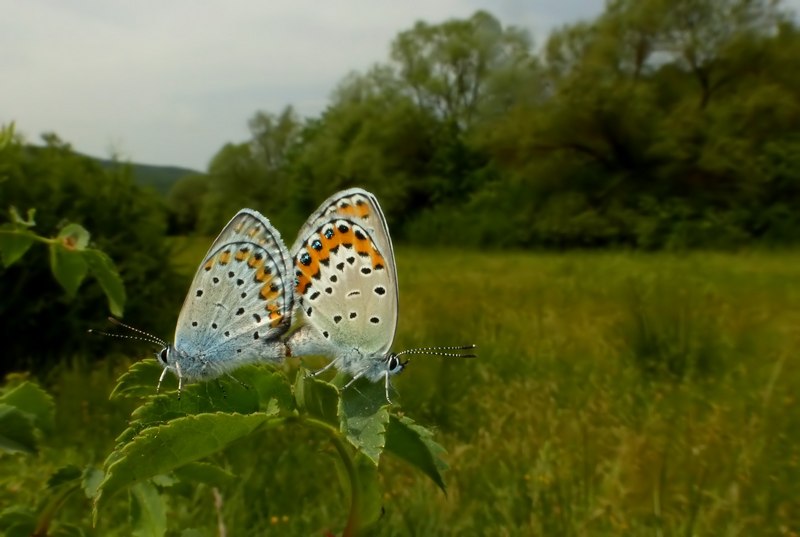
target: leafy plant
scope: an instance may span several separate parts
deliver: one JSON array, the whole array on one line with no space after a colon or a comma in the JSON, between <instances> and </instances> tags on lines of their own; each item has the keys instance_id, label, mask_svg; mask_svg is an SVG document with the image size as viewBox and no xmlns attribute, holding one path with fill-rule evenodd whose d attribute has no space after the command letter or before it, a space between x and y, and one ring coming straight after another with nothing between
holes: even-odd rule
<instances>
[{"instance_id":1,"label":"leafy plant","mask_svg":"<svg viewBox=\"0 0 800 537\"><path fill-rule=\"evenodd\" d=\"M386 403L382 385L363 381L346 390L337 389L338 377L331 383L298 374L293 383L285 373L250 367L240 373L248 379L249 386L235 385L223 389L221 384L209 383L191 385L178 397L174 394L152 395L154 380L162 368L154 359L135 363L120 379L111 398L138 398L147 393L145 402L134 411L128 428L117 438L118 444L105 461L103 478L94 497L94 515L96 521L110 497L123 490L130 490L132 525L150 535L162 535L166 530L166 514L157 488L165 478L194 481L229 475L225 469L204 461L241 439L256 434L277 435L287 427L302 427L326 437L337 455L338 476L348 499L349 514L342 517L343 535L362 535L380 519L382 511L378 466L385 451L418 469L444 491L442 449L433 439L431 432L407 417L393 413Z\"/></svg>"},{"instance_id":2,"label":"leafy plant","mask_svg":"<svg viewBox=\"0 0 800 537\"><path fill-rule=\"evenodd\" d=\"M105 293L111 313L118 316L122 316L125 299L125 289L121 278L109 256L100 250L88 247L90 236L89 232L79 224L71 223L63 227L56 237L49 238L33 233L35 210L30 208L25 219L21 217L15 207L9 209L10 223L0 225L0 258L6 268L18 261L35 242L45 244L49 251L50 266L54 277L64 290L68 298L74 298L81 284L89 274L96 280Z\"/></svg>"}]
</instances>

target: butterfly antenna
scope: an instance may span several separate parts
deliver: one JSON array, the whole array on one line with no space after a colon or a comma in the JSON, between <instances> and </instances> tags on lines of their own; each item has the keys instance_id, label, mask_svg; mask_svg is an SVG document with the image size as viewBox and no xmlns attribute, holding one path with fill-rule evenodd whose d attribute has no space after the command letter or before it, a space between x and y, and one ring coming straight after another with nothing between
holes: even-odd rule
<instances>
[{"instance_id":1,"label":"butterfly antenna","mask_svg":"<svg viewBox=\"0 0 800 537\"><path fill-rule=\"evenodd\" d=\"M465 358L474 358L478 356L473 353L457 352L460 351L465 351L477 348L477 346L473 344L472 345L454 346L447 346L425 347L409 349L396 353L394 357L399 357L406 354L413 355L426 355L446 357Z\"/></svg>"},{"instance_id":2,"label":"butterfly antenna","mask_svg":"<svg viewBox=\"0 0 800 537\"><path fill-rule=\"evenodd\" d=\"M123 323L112 317L108 317L109 321L116 325L121 326L140 335L137 336L111 333L92 329L87 330L90 333L94 333L110 337L113 337L123 339L138 340L147 342L162 346L163 347L167 346L167 343L159 338L153 335Z\"/></svg>"}]
</instances>

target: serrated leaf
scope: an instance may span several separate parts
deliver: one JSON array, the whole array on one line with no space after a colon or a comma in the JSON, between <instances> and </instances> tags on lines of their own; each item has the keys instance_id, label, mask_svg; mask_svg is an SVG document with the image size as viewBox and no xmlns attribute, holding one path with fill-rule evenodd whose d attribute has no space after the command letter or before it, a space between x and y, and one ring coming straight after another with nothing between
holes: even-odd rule
<instances>
[{"instance_id":1,"label":"serrated leaf","mask_svg":"<svg viewBox=\"0 0 800 537\"><path fill-rule=\"evenodd\" d=\"M445 451L443 447L434 441L431 432L427 429L414 423L410 418L404 417L391 416L389 422L386 433L386 441L385 450L404 460L427 475L442 491L446 493L446 487L441 474L447 467L446 463L440 457Z\"/></svg>"},{"instance_id":2,"label":"serrated leaf","mask_svg":"<svg viewBox=\"0 0 800 537\"><path fill-rule=\"evenodd\" d=\"M26 381L4 393L0 398L0 403L8 404L17 408L31 418L33 425L45 432L52 431L54 424L55 404L52 397L38 385L30 381Z\"/></svg>"},{"instance_id":3,"label":"serrated leaf","mask_svg":"<svg viewBox=\"0 0 800 537\"><path fill-rule=\"evenodd\" d=\"M90 235L88 231L82 226L78 224L72 223L61 229L57 237L67 250L83 250L88 246Z\"/></svg>"},{"instance_id":4,"label":"serrated leaf","mask_svg":"<svg viewBox=\"0 0 800 537\"><path fill-rule=\"evenodd\" d=\"M110 395L110 399L137 398L143 398L155 394L158 379L164 368L155 359L145 359L132 364L119 378Z\"/></svg>"},{"instance_id":5,"label":"serrated leaf","mask_svg":"<svg viewBox=\"0 0 800 537\"><path fill-rule=\"evenodd\" d=\"M350 443L376 465L384 448L386 425L389 419L388 406L385 395L385 389L382 383L373 383L365 379L342 391L338 406L339 428Z\"/></svg>"},{"instance_id":6,"label":"serrated leaf","mask_svg":"<svg viewBox=\"0 0 800 537\"><path fill-rule=\"evenodd\" d=\"M295 397L298 407L305 410L312 417L318 419L338 429L339 425L339 421L337 413L339 396L338 391L333 385L318 379L298 373L295 385Z\"/></svg>"},{"instance_id":7,"label":"serrated leaf","mask_svg":"<svg viewBox=\"0 0 800 537\"><path fill-rule=\"evenodd\" d=\"M155 486L147 482L139 482L131 487L130 496L131 518L132 534L137 537L162 537L166 532L166 512L164 501Z\"/></svg>"},{"instance_id":8,"label":"serrated leaf","mask_svg":"<svg viewBox=\"0 0 800 537\"><path fill-rule=\"evenodd\" d=\"M103 290L107 298L109 309L114 316L122 316L126 299L126 295L123 281L118 271L110 257L102 251L94 249L86 249L82 253L85 260L93 277L99 284Z\"/></svg>"},{"instance_id":9,"label":"serrated leaf","mask_svg":"<svg viewBox=\"0 0 800 537\"><path fill-rule=\"evenodd\" d=\"M36 451L37 445L34 430L34 426L32 420L16 407L6 404L0 403L0 451L12 453L19 452L31 454Z\"/></svg>"},{"instance_id":10,"label":"serrated leaf","mask_svg":"<svg viewBox=\"0 0 800 537\"><path fill-rule=\"evenodd\" d=\"M49 246L50 252L50 263L52 272L55 278L65 291L69 298L74 298L80 285L88 273L88 265L81 252L69 250L59 243L54 243Z\"/></svg>"},{"instance_id":11,"label":"serrated leaf","mask_svg":"<svg viewBox=\"0 0 800 537\"><path fill-rule=\"evenodd\" d=\"M0 256L5 267L8 267L21 258L30 247L36 239L36 235L29 231L22 229L14 229L9 226L0 227Z\"/></svg>"},{"instance_id":12,"label":"serrated leaf","mask_svg":"<svg viewBox=\"0 0 800 537\"><path fill-rule=\"evenodd\" d=\"M129 443L114 451L107 460L106 475L95 498L95 520L101 501L118 491L133 484L156 475L170 472L184 465L204 458L225 448L233 442L249 435L267 423L280 421L275 416L264 413L246 415L238 414L212 413L187 416L173 420L163 425L148 428L143 430Z\"/></svg>"},{"instance_id":13,"label":"serrated leaf","mask_svg":"<svg viewBox=\"0 0 800 537\"><path fill-rule=\"evenodd\" d=\"M197 462L193 462L178 468L174 472L175 476L182 481L189 482L203 483L207 485L221 487L229 484L235 479L235 475L220 467L209 463Z\"/></svg>"},{"instance_id":14,"label":"serrated leaf","mask_svg":"<svg viewBox=\"0 0 800 537\"><path fill-rule=\"evenodd\" d=\"M76 465L67 465L56 470L56 472L51 475L47 482L48 488L55 488L66 483L80 479L83 473Z\"/></svg>"}]
</instances>

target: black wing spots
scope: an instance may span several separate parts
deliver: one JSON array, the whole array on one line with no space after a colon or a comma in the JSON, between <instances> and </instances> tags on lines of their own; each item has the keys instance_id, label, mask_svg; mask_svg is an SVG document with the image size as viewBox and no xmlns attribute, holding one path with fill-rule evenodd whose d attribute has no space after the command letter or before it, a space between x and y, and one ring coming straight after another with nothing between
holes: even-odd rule
<instances>
[{"instance_id":1,"label":"black wing spots","mask_svg":"<svg viewBox=\"0 0 800 537\"><path fill-rule=\"evenodd\" d=\"M346 257L346 261L351 265L353 265L355 262L355 257L351 256L347 258Z\"/></svg>"},{"instance_id":2,"label":"black wing spots","mask_svg":"<svg viewBox=\"0 0 800 537\"><path fill-rule=\"evenodd\" d=\"M261 261L264 257L262 253L260 252L256 252L253 256L253 258L257 261Z\"/></svg>"},{"instance_id":3,"label":"black wing spots","mask_svg":"<svg viewBox=\"0 0 800 537\"><path fill-rule=\"evenodd\" d=\"M203 295L203 291L202 289L198 289L196 292L196 297L201 297Z\"/></svg>"},{"instance_id":4,"label":"black wing spots","mask_svg":"<svg viewBox=\"0 0 800 537\"><path fill-rule=\"evenodd\" d=\"M386 291L386 290L384 287L380 286L376 286L374 289L375 294L379 295L380 296L385 295Z\"/></svg>"},{"instance_id":5,"label":"black wing spots","mask_svg":"<svg viewBox=\"0 0 800 537\"><path fill-rule=\"evenodd\" d=\"M257 333L257 331L253 333L253 338L254 340L258 340L260 336L258 331Z\"/></svg>"},{"instance_id":6,"label":"black wing spots","mask_svg":"<svg viewBox=\"0 0 800 537\"><path fill-rule=\"evenodd\" d=\"M240 316L245 313L245 309L243 307L239 307L235 314L238 316Z\"/></svg>"},{"instance_id":7,"label":"black wing spots","mask_svg":"<svg viewBox=\"0 0 800 537\"><path fill-rule=\"evenodd\" d=\"M329 338L329 334L328 331L323 331L322 333L323 337L325 337L327 339Z\"/></svg>"},{"instance_id":8,"label":"black wing spots","mask_svg":"<svg viewBox=\"0 0 800 537\"><path fill-rule=\"evenodd\" d=\"M358 313L354 311L350 311L352 312L349 312L349 317L351 320L357 318Z\"/></svg>"},{"instance_id":9,"label":"black wing spots","mask_svg":"<svg viewBox=\"0 0 800 537\"><path fill-rule=\"evenodd\" d=\"M218 328L218 324L216 323L212 323L211 326L212 329L216 329Z\"/></svg>"},{"instance_id":10,"label":"black wing spots","mask_svg":"<svg viewBox=\"0 0 800 537\"><path fill-rule=\"evenodd\" d=\"M339 271L343 271L345 266L344 262L341 262L337 264L336 267Z\"/></svg>"},{"instance_id":11,"label":"black wing spots","mask_svg":"<svg viewBox=\"0 0 800 537\"><path fill-rule=\"evenodd\" d=\"M318 251L322 250L323 246L322 242L318 239L314 239L311 243L311 247L315 250Z\"/></svg>"},{"instance_id":12,"label":"black wing spots","mask_svg":"<svg viewBox=\"0 0 800 537\"><path fill-rule=\"evenodd\" d=\"M196 327L198 326L198 322L196 321L192 321L191 325L192 327Z\"/></svg>"},{"instance_id":13,"label":"black wing spots","mask_svg":"<svg viewBox=\"0 0 800 537\"><path fill-rule=\"evenodd\" d=\"M347 249L352 249L353 245L352 243L342 243L342 246Z\"/></svg>"},{"instance_id":14,"label":"black wing spots","mask_svg":"<svg viewBox=\"0 0 800 537\"><path fill-rule=\"evenodd\" d=\"M218 284L220 280L219 279L218 277L214 277L213 276L212 281L214 284Z\"/></svg>"},{"instance_id":15,"label":"black wing spots","mask_svg":"<svg viewBox=\"0 0 800 537\"><path fill-rule=\"evenodd\" d=\"M334 315L333 320L335 324L337 324L342 320L342 316L340 315Z\"/></svg>"},{"instance_id":16,"label":"black wing spots","mask_svg":"<svg viewBox=\"0 0 800 537\"><path fill-rule=\"evenodd\" d=\"M331 239L334 235L335 234L332 228L326 228L323 232L324 235L326 239Z\"/></svg>"},{"instance_id":17,"label":"black wing spots","mask_svg":"<svg viewBox=\"0 0 800 537\"><path fill-rule=\"evenodd\" d=\"M230 337L230 331L225 331L224 334L225 337Z\"/></svg>"},{"instance_id":18,"label":"black wing spots","mask_svg":"<svg viewBox=\"0 0 800 537\"><path fill-rule=\"evenodd\" d=\"M325 293L329 295L331 295L333 293L333 289L330 287L326 287L325 289Z\"/></svg>"},{"instance_id":19,"label":"black wing spots","mask_svg":"<svg viewBox=\"0 0 800 537\"><path fill-rule=\"evenodd\" d=\"M383 264L378 263L374 265L374 270L383 270L384 268Z\"/></svg>"},{"instance_id":20,"label":"black wing spots","mask_svg":"<svg viewBox=\"0 0 800 537\"><path fill-rule=\"evenodd\" d=\"M380 319L376 316L374 316L369 319L372 324L378 324L380 323Z\"/></svg>"},{"instance_id":21,"label":"black wing spots","mask_svg":"<svg viewBox=\"0 0 800 537\"><path fill-rule=\"evenodd\" d=\"M229 278L233 278L235 275L235 273L233 271L229 271L227 274Z\"/></svg>"},{"instance_id":22,"label":"black wing spots","mask_svg":"<svg viewBox=\"0 0 800 537\"><path fill-rule=\"evenodd\" d=\"M242 292L240 296L243 299L247 297L247 293L246 292Z\"/></svg>"},{"instance_id":23,"label":"black wing spots","mask_svg":"<svg viewBox=\"0 0 800 537\"><path fill-rule=\"evenodd\" d=\"M254 312L253 317L256 322L257 323L261 323L262 318L261 317L259 314L255 313Z\"/></svg>"},{"instance_id":24,"label":"black wing spots","mask_svg":"<svg viewBox=\"0 0 800 537\"><path fill-rule=\"evenodd\" d=\"M346 225L342 223L341 223L339 224L338 224L337 228L340 233L346 233L349 231L349 227Z\"/></svg>"},{"instance_id":25,"label":"black wing spots","mask_svg":"<svg viewBox=\"0 0 800 537\"><path fill-rule=\"evenodd\" d=\"M239 280L238 278L236 282L237 286L242 286L244 284L244 280L240 278Z\"/></svg>"},{"instance_id":26,"label":"black wing spots","mask_svg":"<svg viewBox=\"0 0 800 537\"><path fill-rule=\"evenodd\" d=\"M299 257L299 262L305 266L309 266L311 263L311 257L309 253L304 251Z\"/></svg>"},{"instance_id":27,"label":"black wing spots","mask_svg":"<svg viewBox=\"0 0 800 537\"><path fill-rule=\"evenodd\" d=\"M361 230L362 229L355 229L355 235L357 239L362 240L366 240L366 236L364 234Z\"/></svg>"},{"instance_id":28,"label":"black wing spots","mask_svg":"<svg viewBox=\"0 0 800 537\"><path fill-rule=\"evenodd\" d=\"M330 276L329 280L331 283L335 283L338 281L338 277L334 274Z\"/></svg>"},{"instance_id":29,"label":"black wing spots","mask_svg":"<svg viewBox=\"0 0 800 537\"><path fill-rule=\"evenodd\" d=\"M321 278L321 271L318 270L317 272L312 275L312 278L316 280L320 280Z\"/></svg>"},{"instance_id":30,"label":"black wing spots","mask_svg":"<svg viewBox=\"0 0 800 537\"><path fill-rule=\"evenodd\" d=\"M316 291L310 295L309 298L311 301L315 300L320 296L320 292L318 291Z\"/></svg>"},{"instance_id":31,"label":"black wing spots","mask_svg":"<svg viewBox=\"0 0 800 537\"><path fill-rule=\"evenodd\" d=\"M365 275L368 275L372 273L372 269L371 269L368 267L362 267L361 269L361 273Z\"/></svg>"},{"instance_id":32,"label":"black wing spots","mask_svg":"<svg viewBox=\"0 0 800 537\"><path fill-rule=\"evenodd\" d=\"M240 349L237 349L236 352L238 354L240 354L242 351L241 347Z\"/></svg>"},{"instance_id":33,"label":"black wing spots","mask_svg":"<svg viewBox=\"0 0 800 537\"><path fill-rule=\"evenodd\" d=\"M311 316L313 311L312 307L309 306L306 310L306 315L310 317Z\"/></svg>"},{"instance_id":34,"label":"black wing spots","mask_svg":"<svg viewBox=\"0 0 800 537\"><path fill-rule=\"evenodd\" d=\"M339 245L336 245L329 250L332 255L336 255L338 253L339 249Z\"/></svg>"},{"instance_id":35,"label":"black wing spots","mask_svg":"<svg viewBox=\"0 0 800 537\"><path fill-rule=\"evenodd\" d=\"M324 259L320 259L320 262L323 266L328 267L330 264L330 257Z\"/></svg>"},{"instance_id":36,"label":"black wing spots","mask_svg":"<svg viewBox=\"0 0 800 537\"><path fill-rule=\"evenodd\" d=\"M347 293L346 297L348 298L361 295L361 292L358 290L353 290L348 293Z\"/></svg>"}]
</instances>

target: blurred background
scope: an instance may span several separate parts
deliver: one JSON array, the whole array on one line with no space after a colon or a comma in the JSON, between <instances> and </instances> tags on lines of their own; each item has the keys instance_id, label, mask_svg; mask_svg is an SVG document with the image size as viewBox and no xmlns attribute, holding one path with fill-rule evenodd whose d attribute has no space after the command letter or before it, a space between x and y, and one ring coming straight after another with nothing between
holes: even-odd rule
<instances>
[{"instance_id":1,"label":"blurred background","mask_svg":"<svg viewBox=\"0 0 800 537\"><path fill-rule=\"evenodd\" d=\"M7 208L37 209L35 232L54 237L66 223L81 223L118 266L127 292L124 321L169 340L190 279L213 237L240 207L253 207L268 216L289 243L311 210L338 189L359 185L378 195L397 247L402 313L396 347L477 342L481 358L470 362L417 359L396 382L403 411L439 433L437 440L449 451L448 496L390 459L383 468L386 514L380 535L800 535L800 427L795 398L800 372L794 352L800 341L800 24L789 0L611 0L604 2L503 2L491 7L468 3L383 8L357 1L299 16L287 6L272 10L187 4L125 8L87 1L72 7L43 3L12 10L4 23L0 118L19 133L0 153L0 222L8 221ZM0 457L0 498L32 503L47 474L64 462L101 463L132 408L107 399L118 374L153 349L85 334L87 329L107 326L104 292L89 279L70 300L52 277L46 251L34 247L16 264L0 270L0 319L5 337L0 372L32 375L56 396L57 428L37 458ZM342 514L321 440L294 433L240 447L224 462L243 479L224 494L231 533L319 534ZM170 533L191 526L213 536L212 495L201 488L171 502ZM125 513L92 530L86 504L75 500L63 517L87 534L125 533Z\"/></svg>"}]
</instances>

